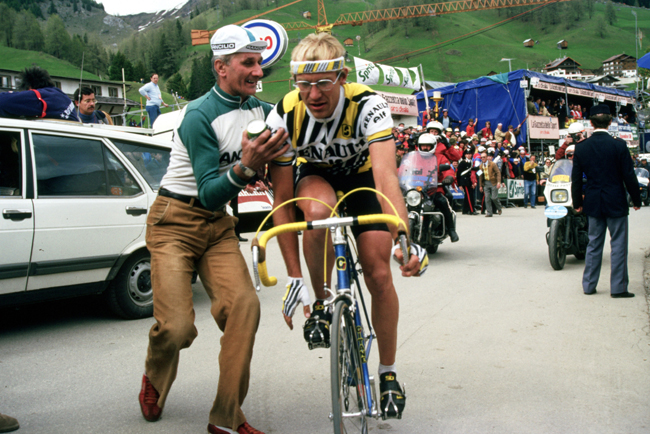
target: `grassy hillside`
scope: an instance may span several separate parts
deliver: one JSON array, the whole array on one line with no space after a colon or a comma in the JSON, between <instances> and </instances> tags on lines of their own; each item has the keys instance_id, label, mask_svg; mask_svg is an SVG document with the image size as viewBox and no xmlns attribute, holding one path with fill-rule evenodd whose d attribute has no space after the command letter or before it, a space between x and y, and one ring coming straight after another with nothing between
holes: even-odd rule
<instances>
[{"instance_id":1,"label":"grassy hillside","mask_svg":"<svg viewBox=\"0 0 650 434\"><path fill-rule=\"evenodd\" d=\"M422 63L426 80L457 82L475 78L493 71L508 72L508 62L500 62L500 58L513 58L512 69L530 69L540 71L545 64L557 58L569 55L586 69L598 69L604 59L623 52L634 55L634 17L630 10L635 10L638 15L638 27L644 34L650 34L650 10L616 4L617 22L612 26L606 24L606 38L597 37L598 18L604 15L605 5L597 3L591 20L586 16L567 30L564 22L544 31L539 23L513 20L483 32L409 55L407 59L385 60L396 55L410 52L454 39L506 19L506 10L462 13L444 15L434 18L434 31L425 32L415 27L409 29L409 37L404 37L404 27L399 23L393 31L385 30L366 36L360 45L361 58L403 67L412 67ZM290 44L287 55L264 78L264 90L259 97L274 102L290 88L288 82L266 83L287 79L290 53L300 38L311 31L289 31ZM301 21L316 24L316 0L305 0L299 3L269 14L264 17L282 23ZM338 2L326 2L328 21L333 22L342 13L376 8L361 1ZM214 29L259 13L259 11L242 11L222 21L216 9L204 13L210 29ZM333 33L341 42L348 37L365 36L362 27L341 26L334 28ZM183 66L180 73L188 80L192 56L206 54L210 48L205 45L188 48L188 60ZM540 42L532 48L523 48L523 41L529 37ZM569 48L560 52L555 43L562 39L569 41ZM299 14L305 10L311 10L313 20L305 20ZM359 56L359 47L348 47L349 56ZM385 88L386 92L407 92L396 88ZM639 56L646 52L643 46Z\"/></svg>"},{"instance_id":2,"label":"grassy hillside","mask_svg":"<svg viewBox=\"0 0 650 434\"><path fill-rule=\"evenodd\" d=\"M506 19L506 10L498 10L444 15L433 18L434 28L428 32L414 26L408 29L409 36L405 38L403 22L396 22L392 30L385 29L368 35L368 27L338 26L332 32L341 41L349 37L362 36L361 46L347 47L350 57L359 56L368 60L404 67L414 67L422 63L426 80L458 82L475 78L493 71L508 72L508 62L500 62L500 58L512 58L512 69L530 69L540 71L544 64L564 56L570 56L587 69L598 69L604 59L623 52L634 55L634 17L630 11L635 10L638 15L638 28L645 34L650 34L650 10L616 4L617 21L613 26L605 25L605 38L598 37L598 23L604 15L605 5L597 2L592 20L585 17L567 29L564 22L546 30L536 20L525 22L514 20L471 36L465 35ZM77 67L44 54L0 47L0 66L18 70L34 62L48 69L52 74L76 77L80 73ZM275 102L291 89L288 81L290 53L300 39L312 31L310 30L288 32L291 42L284 58L265 73L262 92L258 96L266 101ZM299 3L269 14L264 17L282 23L301 21L316 24L317 0L304 0ZM328 21L333 23L340 14L376 8L373 4L359 0L344 1L326 1ZM219 9L211 9L202 14L211 29L242 20L261 12L257 10L242 11L223 20ZM179 70L189 84L192 60L197 56L209 54L209 45L186 47L187 58ZM408 94L410 90L391 87L377 87L383 91ZM562 39L568 40L569 49L560 51L556 48L556 42ZM522 42L529 37L540 42L532 48L524 48ZM301 12L307 10L312 12L312 20L302 19ZM139 84L134 84L132 99L138 101L137 89ZM395 55L410 53L407 57L391 59ZM639 51L639 57L646 52L644 45ZM99 78L85 72L84 77ZM161 89L165 89L165 82L161 80ZM351 73L350 80L355 82L355 76ZM165 101L172 102L169 96Z\"/></svg>"},{"instance_id":3,"label":"grassy hillside","mask_svg":"<svg viewBox=\"0 0 650 434\"><path fill-rule=\"evenodd\" d=\"M80 68L66 61L61 60L53 56L40 52L20 50L4 46L0 46L0 68L19 71L28 66L35 64L47 70L51 75L78 78L80 77ZM94 74L84 71L83 78L97 80L102 79Z\"/></svg>"}]
</instances>

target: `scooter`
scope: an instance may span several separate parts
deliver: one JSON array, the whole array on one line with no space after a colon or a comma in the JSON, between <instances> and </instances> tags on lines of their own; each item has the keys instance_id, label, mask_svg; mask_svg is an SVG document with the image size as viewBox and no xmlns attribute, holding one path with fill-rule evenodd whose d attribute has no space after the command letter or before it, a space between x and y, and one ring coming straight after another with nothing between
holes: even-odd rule
<instances>
[{"instance_id":1,"label":"scooter","mask_svg":"<svg viewBox=\"0 0 650 434\"><path fill-rule=\"evenodd\" d=\"M582 213L576 212L572 205L571 186L571 174L573 166L573 161L568 159L561 159L556 162L551 170L544 193L547 204L545 211L549 232L545 235L549 251L549 258L552 268L559 271L564 268L567 254L572 254L579 260L584 259L588 242L588 218Z\"/></svg>"},{"instance_id":2,"label":"scooter","mask_svg":"<svg viewBox=\"0 0 650 434\"><path fill-rule=\"evenodd\" d=\"M405 199L408 213L409 225L409 235L411 241L425 248L431 254L435 253L439 246L448 235L443 214L436 208L429 194L434 194L438 186L438 170L449 170L450 166L446 164L438 167L437 158L434 154L415 151L404 155L398 172L399 184ZM452 211L454 224L456 220L456 213ZM444 185L447 194L450 186Z\"/></svg>"}]
</instances>

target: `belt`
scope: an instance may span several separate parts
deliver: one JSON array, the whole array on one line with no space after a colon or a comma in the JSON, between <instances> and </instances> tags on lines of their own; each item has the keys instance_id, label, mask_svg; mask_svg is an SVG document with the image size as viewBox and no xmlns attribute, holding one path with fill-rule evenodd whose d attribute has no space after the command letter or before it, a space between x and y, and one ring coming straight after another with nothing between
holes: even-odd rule
<instances>
[{"instance_id":1,"label":"belt","mask_svg":"<svg viewBox=\"0 0 650 434\"><path fill-rule=\"evenodd\" d=\"M211 211L203 205L198 198L190 196L175 193L168 190L162 187L160 187L158 193L161 197L162 196L179 200L191 206L209 211Z\"/></svg>"}]
</instances>

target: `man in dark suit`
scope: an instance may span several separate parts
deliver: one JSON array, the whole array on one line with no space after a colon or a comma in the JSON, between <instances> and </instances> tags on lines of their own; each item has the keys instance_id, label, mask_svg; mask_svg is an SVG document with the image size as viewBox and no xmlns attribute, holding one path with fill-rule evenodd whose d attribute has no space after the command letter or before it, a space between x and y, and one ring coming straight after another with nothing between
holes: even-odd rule
<instances>
[{"instance_id":1,"label":"man in dark suit","mask_svg":"<svg viewBox=\"0 0 650 434\"><path fill-rule=\"evenodd\" d=\"M598 105L591 108L590 121L594 129L592 136L576 145L573 161L572 182L572 195L574 209L578 212L584 210L589 222L589 243L587 247L585 267L582 284L584 293L588 295L595 294L600 273L605 235L608 228L611 236L611 274L610 289L612 298L625 298L634 297L633 293L628 292L628 272L627 263L628 241L628 208L625 189L629 192L636 211L641 207L640 191L630 155L624 141L611 137L607 131L612 119L608 105ZM583 172L586 176L587 182L583 200Z\"/></svg>"}]
</instances>

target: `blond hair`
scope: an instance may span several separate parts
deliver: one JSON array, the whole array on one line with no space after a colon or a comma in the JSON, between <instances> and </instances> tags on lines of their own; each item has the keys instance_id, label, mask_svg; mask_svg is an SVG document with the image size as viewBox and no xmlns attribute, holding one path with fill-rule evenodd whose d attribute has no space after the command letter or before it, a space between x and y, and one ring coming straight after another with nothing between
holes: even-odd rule
<instances>
[{"instance_id":1,"label":"blond hair","mask_svg":"<svg viewBox=\"0 0 650 434\"><path fill-rule=\"evenodd\" d=\"M336 38L327 33L314 34L307 35L292 51L291 56L291 61L297 62L336 59L346 55L346 50ZM350 70L346 66L344 70Z\"/></svg>"}]
</instances>

